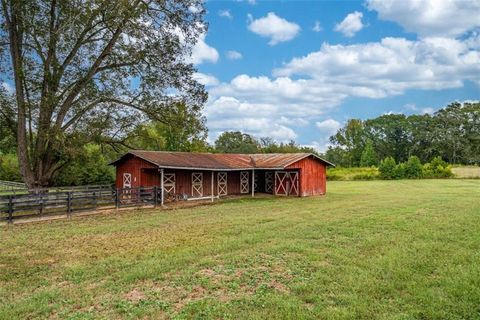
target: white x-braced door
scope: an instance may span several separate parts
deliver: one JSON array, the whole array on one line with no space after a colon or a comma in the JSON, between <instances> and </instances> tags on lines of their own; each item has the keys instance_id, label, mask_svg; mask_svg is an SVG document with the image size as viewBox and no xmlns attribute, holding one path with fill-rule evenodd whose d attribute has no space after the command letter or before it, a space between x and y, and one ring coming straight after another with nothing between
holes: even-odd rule
<instances>
[{"instance_id":1,"label":"white x-braced door","mask_svg":"<svg viewBox=\"0 0 480 320\"><path fill-rule=\"evenodd\" d=\"M292 195L299 196L299 179L298 172L276 171L275 174L275 187L274 185L276 195Z\"/></svg>"},{"instance_id":2,"label":"white x-braced door","mask_svg":"<svg viewBox=\"0 0 480 320\"><path fill-rule=\"evenodd\" d=\"M227 173L225 172L218 172L217 177L217 192L218 196L222 196L227 195Z\"/></svg>"},{"instance_id":3,"label":"white x-braced door","mask_svg":"<svg viewBox=\"0 0 480 320\"><path fill-rule=\"evenodd\" d=\"M132 180L132 178L131 173L123 173L123 188L131 188Z\"/></svg>"},{"instance_id":4,"label":"white x-braced door","mask_svg":"<svg viewBox=\"0 0 480 320\"><path fill-rule=\"evenodd\" d=\"M299 176L298 172L289 172L290 182L289 195L292 195L299 196Z\"/></svg>"},{"instance_id":5,"label":"white x-braced door","mask_svg":"<svg viewBox=\"0 0 480 320\"><path fill-rule=\"evenodd\" d=\"M203 195L203 173L198 173L194 172L193 174L192 172L192 197L202 197Z\"/></svg>"},{"instance_id":6,"label":"white x-braced door","mask_svg":"<svg viewBox=\"0 0 480 320\"><path fill-rule=\"evenodd\" d=\"M249 193L249 172L247 171L241 171L240 174L240 193Z\"/></svg>"},{"instance_id":7,"label":"white x-braced door","mask_svg":"<svg viewBox=\"0 0 480 320\"><path fill-rule=\"evenodd\" d=\"M176 190L176 177L175 173L164 173L163 177L163 186L165 194L170 195L174 195Z\"/></svg>"}]
</instances>

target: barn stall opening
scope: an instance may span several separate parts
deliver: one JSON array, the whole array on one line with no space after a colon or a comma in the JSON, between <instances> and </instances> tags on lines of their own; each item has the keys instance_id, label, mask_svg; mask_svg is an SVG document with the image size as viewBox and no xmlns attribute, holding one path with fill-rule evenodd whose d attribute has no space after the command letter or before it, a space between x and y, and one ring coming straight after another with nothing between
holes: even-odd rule
<instances>
[{"instance_id":1,"label":"barn stall opening","mask_svg":"<svg viewBox=\"0 0 480 320\"><path fill-rule=\"evenodd\" d=\"M303 196L324 195L326 191L326 168L333 164L311 153L265 154L223 154L155 151L129 151L117 160L111 163L116 167L116 187L121 189L158 186L163 192L162 200L175 199L196 199L215 198L230 195L265 193L281 196Z\"/></svg>"}]
</instances>

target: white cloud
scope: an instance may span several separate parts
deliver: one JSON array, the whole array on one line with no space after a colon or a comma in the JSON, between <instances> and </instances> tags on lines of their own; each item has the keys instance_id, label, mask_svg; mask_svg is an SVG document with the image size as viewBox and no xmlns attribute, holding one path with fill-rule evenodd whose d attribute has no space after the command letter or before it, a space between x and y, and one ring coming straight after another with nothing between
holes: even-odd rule
<instances>
[{"instance_id":1,"label":"white cloud","mask_svg":"<svg viewBox=\"0 0 480 320\"><path fill-rule=\"evenodd\" d=\"M315 139L318 149L323 150L328 144L328 137L338 125L335 120L329 121L328 114L346 99L351 97L382 98L402 94L409 90L439 90L462 87L465 81L477 81L480 73L480 35L474 35L468 39L426 38L416 41L399 38L385 38L378 42L348 45L330 45L324 43L318 51L293 59L274 71L272 76L253 76L242 74L234 77L231 81L214 86L209 91L209 100L206 107L209 128L213 136L225 130L239 130L259 136L273 136L280 141L286 141L312 127L319 130L319 137ZM432 112L430 108L418 108L419 112Z\"/></svg>"},{"instance_id":2,"label":"white cloud","mask_svg":"<svg viewBox=\"0 0 480 320\"><path fill-rule=\"evenodd\" d=\"M226 9L227 10L219 10L218 14L220 17L224 17L229 19L232 20L233 18L232 14L231 14L230 10Z\"/></svg>"},{"instance_id":3,"label":"white cloud","mask_svg":"<svg viewBox=\"0 0 480 320\"><path fill-rule=\"evenodd\" d=\"M405 104L403 107L405 110L412 111L415 113L424 114L433 114L435 111L435 109L431 107L420 108L415 105L416 104L410 103L409 104Z\"/></svg>"},{"instance_id":4,"label":"white cloud","mask_svg":"<svg viewBox=\"0 0 480 320\"><path fill-rule=\"evenodd\" d=\"M400 25L407 31L416 33L424 37L432 36L453 37L461 35L468 31L480 26L480 0L403 0L399 1L395 0L367 0L366 2L368 9L377 11L380 19L396 22Z\"/></svg>"},{"instance_id":5,"label":"white cloud","mask_svg":"<svg viewBox=\"0 0 480 320\"><path fill-rule=\"evenodd\" d=\"M276 106L267 104L251 104L247 102L242 102L235 98L222 96L206 106L206 113L208 121L208 126L214 140L220 133L225 131L236 130L248 133L258 137L268 136L278 141L288 141L296 138L298 136L293 129L285 125L271 119L271 115L277 113L278 109Z\"/></svg>"},{"instance_id":6,"label":"white cloud","mask_svg":"<svg viewBox=\"0 0 480 320\"><path fill-rule=\"evenodd\" d=\"M322 133L327 134L330 136L331 135L337 132L337 130L341 128L341 124L337 121L333 119L328 119L320 122L316 122L316 126Z\"/></svg>"},{"instance_id":7,"label":"white cloud","mask_svg":"<svg viewBox=\"0 0 480 320\"><path fill-rule=\"evenodd\" d=\"M206 86L214 86L219 84L219 82L217 78L212 75L198 72L193 75L193 78L200 83Z\"/></svg>"},{"instance_id":8,"label":"white cloud","mask_svg":"<svg viewBox=\"0 0 480 320\"><path fill-rule=\"evenodd\" d=\"M286 20L278 16L274 12L269 12L267 16L251 21L248 27L250 31L251 31L263 37L270 38L269 45L273 46L281 42L289 41L296 37L300 30L300 26L295 23ZM252 19L250 14L250 19Z\"/></svg>"},{"instance_id":9,"label":"white cloud","mask_svg":"<svg viewBox=\"0 0 480 320\"><path fill-rule=\"evenodd\" d=\"M355 12L348 14L343 21L335 26L335 31L341 32L342 33L347 37L353 37L357 32L361 30L364 26L361 20L363 16L364 15L360 12L356 11Z\"/></svg>"},{"instance_id":10,"label":"white cloud","mask_svg":"<svg viewBox=\"0 0 480 320\"><path fill-rule=\"evenodd\" d=\"M319 21L316 21L312 29L315 32L319 32L323 30Z\"/></svg>"},{"instance_id":11,"label":"white cloud","mask_svg":"<svg viewBox=\"0 0 480 320\"><path fill-rule=\"evenodd\" d=\"M192 54L190 58L190 62L197 65L206 62L216 63L218 61L219 57L218 51L214 48L208 45L205 41L206 34L199 35L198 41L192 49Z\"/></svg>"},{"instance_id":12,"label":"white cloud","mask_svg":"<svg viewBox=\"0 0 480 320\"><path fill-rule=\"evenodd\" d=\"M242 54L240 52L233 50L229 50L231 51L227 51L226 55L228 59L233 60L238 60L243 58Z\"/></svg>"},{"instance_id":13,"label":"white cloud","mask_svg":"<svg viewBox=\"0 0 480 320\"><path fill-rule=\"evenodd\" d=\"M308 77L310 81L318 85L332 88L336 85L346 96L360 96L374 98L380 98L404 93L407 89L432 89L436 90L461 87L464 80L478 81L478 75L480 71L480 52L470 45L476 41L436 38L427 38L420 41L412 41L401 38L384 38L379 42L349 45L335 45L323 44L319 51L311 53L304 57L293 59L281 68L274 71L274 75L279 77L302 76Z\"/></svg>"}]
</instances>

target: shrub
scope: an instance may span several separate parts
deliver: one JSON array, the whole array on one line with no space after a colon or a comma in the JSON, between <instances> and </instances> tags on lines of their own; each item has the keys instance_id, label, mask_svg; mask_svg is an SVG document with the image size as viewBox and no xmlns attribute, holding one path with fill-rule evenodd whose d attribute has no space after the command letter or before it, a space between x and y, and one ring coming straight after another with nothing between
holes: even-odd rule
<instances>
[{"instance_id":1,"label":"shrub","mask_svg":"<svg viewBox=\"0 0 480 320\"><path fill-rule=\"evenodd\" d=\"M379 168L380 176L383 179L391 180L389 179L395 179L396 173L395 174L396 168L396 163L395 161L392 157L388 157L381 161Z\"/></svg>"},{"instance_id":2,"label":"shrub","mask_svg":"<svg viewBox=\"0 0 480 320\"><path fill-rule=\"evenodd\" d=\"M16 155L14 154L1 154L0 152L0 180L13 181L21 182L22 178L20 174L18 161Z\"/></svg>"},{"instance_id":3,"label":"shrub","mask_svg":"<svg viewBox=\"0 0 480 320\"><path fill-rule=\"evenodd\" d=\"M417 179L422 177L422 170L423 168L421 162L419 158L415 156L411 156L405 164L405 177L411 179Z\"/></svg>"},{"instance_id":4,"label":"shrub","mask_svg":"<svg viewBox=\"0 0 480 320\"><path fill-rule=\"evenodd\" d=\"M399 163L399 164L395 166L393 173L394 179L404 179L406 175L406 167L405 163Z\"/></svg>"},{"instance_id":5,"label":"shrub","mask_svg":"<svg viewBox=\"0 0 480 320\"><path fill-rule=\"evenodd\" d=\"M453 176L453 173L450 166L444 161L443 161L441 157L436 157L432 159L430 163L425 164L422 169L422 173L423 177L428 178L448 178Z\"/></svg>"}]
</instances>

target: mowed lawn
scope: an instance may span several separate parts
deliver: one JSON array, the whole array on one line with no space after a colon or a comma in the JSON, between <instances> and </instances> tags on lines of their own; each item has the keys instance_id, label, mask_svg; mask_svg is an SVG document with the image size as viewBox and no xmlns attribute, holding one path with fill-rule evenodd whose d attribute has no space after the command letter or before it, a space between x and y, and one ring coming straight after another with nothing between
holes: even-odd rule
<instances>
[{"instance_id":1,"label":"mowed lawn","mask_svg":"<svg viewBox=\"0 0 480 320\"><path fill-rule=\"evenodd\" d=\"M101 215L0 229L0 319L48 318L71 319L123 318L264 319L480 319L480 180L404 180L400 181L370 181L328 182L328 196L307 198L274 198L231 200L220 204L180 210L139 210L107 215Z\"/></svg>"}]
</instances>

